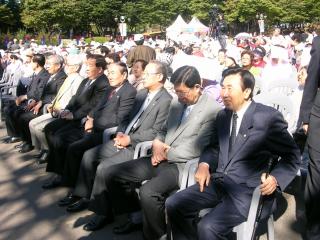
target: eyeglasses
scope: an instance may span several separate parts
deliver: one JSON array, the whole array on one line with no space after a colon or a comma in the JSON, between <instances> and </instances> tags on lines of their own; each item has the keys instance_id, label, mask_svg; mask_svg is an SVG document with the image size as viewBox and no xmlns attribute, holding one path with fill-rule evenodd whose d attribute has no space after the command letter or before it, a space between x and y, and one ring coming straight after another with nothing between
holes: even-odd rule
<instances>
[{"instance_id":1,"label":"eyeglasses","mask_svg":"<svg viewBox=\"0 0 320 240\"><path fill-rule=\"evenodd\" d=\"M183 92L179 91L175 91L176 95L182 97L184 97L188 95L191 90L191 88L188 89L190 90Z\"/></svg>"}]
</instances>

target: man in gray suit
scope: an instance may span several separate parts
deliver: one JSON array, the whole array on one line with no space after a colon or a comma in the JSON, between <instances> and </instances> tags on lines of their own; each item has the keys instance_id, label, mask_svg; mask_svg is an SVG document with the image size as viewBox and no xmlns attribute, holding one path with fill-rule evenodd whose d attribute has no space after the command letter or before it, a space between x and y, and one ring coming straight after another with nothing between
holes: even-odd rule
<instances>
[{"instance_id":1,"label":"man in gray suit","mask_svg":"<svg viewBox=\"0 0 320 240\"><path fill-rule=\"evenodd\" d=\"M139 210L141 205L143 216L143 232L145 239L153 240L158 239L164 235L166 231L164 208L164 203L169 194L179 188L179 181L183 167L187 161L198 157L211 138L215 122L215 118L220 108L216 101L208 95L201 93L201 80L198 72L194 67L184 66L176 70L171 79L174 85L175 92L179 98L173 100L170 107L168 117L161 130L153 142L151 157L145 157L110 167L106 174L107 182L107 186L113 209L115 214L121 214L125 212L133 212ZM140 187L140 201L132 188L140 185L145 180L149 181ZM106 214L111 215L111 203Z\"/></svg>"},{"instance_id":2,"label":"man in gray suit","mask_svg":"<svg viewBox=\"0 0 320 240\"><path fill-rule=\"evenodd\" d=\"M94 181L94 192L99 192L103 187L100 180L103 176L103 172L111 165L124 162L132 159L135 146L140 142L153 140L156 135L159 131L168 114L169 106L172 98L170 94L165 90L163 86L167 76L165 67L162 63L155 61L151 61L146 68L144 74L143 84L146 89L139 91L136 97L133 108L130 114L129 118L125 118L123 122L118 127L116 136L113 140L86 151L82 159L80 167L75 174L75 166L71 172L71 167L66 173L66 166L64 173L64 181L70 187L75 187L73 193L60 201L58 205L63 206L68 205L67 211L74 212L87 208ZM101 195L101 200L106 199Z\"/></svg>"}]
</instances>

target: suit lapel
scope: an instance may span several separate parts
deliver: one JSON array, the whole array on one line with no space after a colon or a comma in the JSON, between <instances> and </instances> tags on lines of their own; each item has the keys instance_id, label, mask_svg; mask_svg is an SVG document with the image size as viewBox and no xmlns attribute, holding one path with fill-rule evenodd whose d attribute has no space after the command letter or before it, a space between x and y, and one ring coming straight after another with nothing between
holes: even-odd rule
<instances>
[{"instance_id":1,"label":"suit lapel","mask_svg":"<svg viewBox=\"0 0 320 240\"><path fill-rule=\"evenodd\" d=\"M255 102L252 102L247 110L244 115L235 141L234 146L232 150L229 155L229 160L230 162L228 163L229 165L232 159L241 149L245 144L248 138L248 130L252 128L253 120L253 116L256 106Z\"/></svg>"},{"instance_id":2,"label":"suit lapel","mask_svg":"<svg viewBox=\"0 0 320 240\"><path fill-rule=\"evenodd\" d=\"M172 106L171 110L169 113L169 118L167 124L169 127L167 131L166 138L166 142L169 146L173 141L175 136L181 120L185 107L185 105L178 102L175 106Z\"/></svg>"},{"instance_id":3,"label":"suit lapel","mask_svg":"<svg viewBox=\"0 0 320 240\"><path fill-rule=\"evenodd\" d=\"M218 129L219 133L219 143L221 150L221 152L224 162L228 162L229 143L230 133L230 128L232 113L233 112L227 109L226 109L223 116L219 122Z\"/></svg>"},{"instance_id":4,"label":"suit lapel","mask_svg":"<svg viewBox=\"0 0 320 240\"><path fill-rule=\"evenodd\" d=\"M187 117L182 124L180 124L182 116L185 109L183 104L181 110L180 115L175 115L181 117L177 118L176 125L173 129L177 129L176 130L170 139L169 145L180 135L189 124L192 121L198 117L202 111L204 105L206 104L202 103L207 99L203 96L205 95L201 95L198 101L193 108Z\"/></svg>"},{"instance_id":5,"label":"suit lapel","mask_svg":"<svg viewBox=\"0 0 320 240\"><path fill-rule=\"evenodd\" d=\"M134 119L136 115L140 110L140 109L142 106L148 94L148 91L146 90L142 90L138 92L140 93L138 94L137 95L135 101L136 102L132 112L130 115L130 117L129 122L130 122Z\"/></svg>"},{"instance_id":6,"label":"suit lapel","mask_svg":"<svg viewBox=\"0 0 320 240\"><path fill-rule=\"evenodd\" d=\"M145 110L142 114L140 119L136 127L137 128L139 127L149 114L154 108L156 105L159 99L162 95L164 91L163 87L155 96L149 104Z\"/></svg>"}]
</instances>

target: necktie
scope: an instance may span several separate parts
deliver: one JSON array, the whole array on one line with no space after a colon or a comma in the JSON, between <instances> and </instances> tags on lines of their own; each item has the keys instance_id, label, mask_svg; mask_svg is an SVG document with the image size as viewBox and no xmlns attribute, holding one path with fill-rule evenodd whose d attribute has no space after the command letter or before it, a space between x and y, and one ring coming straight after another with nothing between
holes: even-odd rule
<instances>
[{"instance_id":1,"label":"necktie","mask_svg":"<svg viewBox=\"0 0 320 240\"><path fill-rule=\"evenodd\" d=\"M69 82L70 81L64 81L64 82L60 88L54 100L53 101L53 108L58 109L60 109L60 101L59 101L65 93L66 91L71 85Z\"/></svg>"},{"instance_id":2,"label":"necktie","mask_svg":"<svg viewBox=\"0 0 320 240\"><path fill-rule=\"evenodd\" d=\"M236 135L237 125L237 120L238 118L237 113L233 113L232 123L232 127L229 141L229 150L230 152L234 143L235 143L236 137L237 133Z\"/></svg>"},{"instance_id":3,"label":"necktie","mask_svg":"<svg viewBox=\"0 0 320 240\"><path fill-rule=\"evenodd\" d=\"M116 92L116 91L114 88L110 93L108 97L108 100L110 100Z\"/></svg>"},{"instance_id":4,"label":"necktie","mask_svg":"<svg viewBox=\"0 0 320 240\"><path fill-rule=\"evenodd\" d=\"M53 76L50 76L49 80L47 81L47 85L53 80Z\"/></svg>"},{"instance_id":5,"label":"necktie","mask_svg":"<svg viewBox=\"0 0 320 240\"><path fill-rule=\"evenodd\" d=\"M82 95L89 87L90 85L90 80L89 79L83 88L81 92Z\"/></svg>"},{"instance_id":6,"label":"necktie","mask_svg":"<svg viewBox=\"0 0 320 240\"><path fill-rule=\"evenodd\" d=\"M140 117L147 107L148 106L151 99L149 95L144 102L144 103L137 114L135 116L126 129L125 134L127 134L134 129L135 129L139 121Z\"/></svg>"},{"instance_id":7,"label":"necktie","mask_svg":"<svg viewBox=\"0 0 320 240\"><path fill-rule=\"evenodd\" d=\"M184 123L190 113L192 108L190 107L192 106L186 106L182 115L180 125Z\"/></svg>"}]
</instances>

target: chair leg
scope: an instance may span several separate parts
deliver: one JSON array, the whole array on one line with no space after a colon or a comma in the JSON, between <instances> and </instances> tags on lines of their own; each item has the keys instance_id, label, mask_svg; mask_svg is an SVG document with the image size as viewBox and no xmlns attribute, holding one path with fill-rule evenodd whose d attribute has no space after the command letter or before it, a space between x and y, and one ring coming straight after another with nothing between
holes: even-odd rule
<instances>
[{"instance_id":1,"label":"chair leg","mask_svg":"<svg viewBox=\"0 0 320 240\"><path fill-rule=\"evenodd\" d=\"M274 222L273 215L270 215L270 216L267 223L268 227L268 240L272 240L276 239L274 237Z\"/></svg>"}]
</instances>

